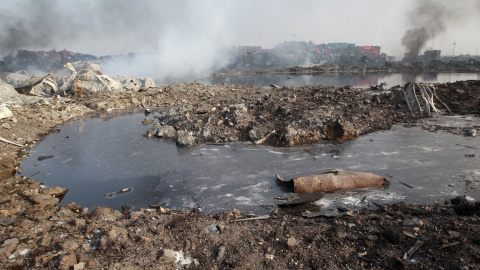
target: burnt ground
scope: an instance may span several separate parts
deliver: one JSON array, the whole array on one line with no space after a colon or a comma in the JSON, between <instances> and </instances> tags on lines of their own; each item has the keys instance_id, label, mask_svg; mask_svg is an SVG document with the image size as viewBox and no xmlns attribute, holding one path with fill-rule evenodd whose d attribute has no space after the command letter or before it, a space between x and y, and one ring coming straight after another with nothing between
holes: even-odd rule
<instances>
[{"instance_id":1,"label":"burnt ground","mask_svg":"<svg viewBox=\"0 0 480 270\"><path fill-rule=\"evenodd\" d=\"M133 211L98 208L90 212L73 203L65 207L55 205L63 192L60 188L44 190L37 180L14 176L20 168L19 163L28 153L28 149L50 132L55 132L57 126L89 113L135 108L164 111L164 116L153 119L155 123L146 136L158 136L160 127L173 127L177 135L173 136L179 145L193 145L204 142L218 142L244 140L280 146L297 145L326 140L343 141L381 129L387 129L397 122L406 122L416 126L420 117L409 112L402 93L397 91L372 96L362 89L314 86L268 89L235 85L209 86L198 84L182 84L144 90L140 92L106 93L78 95L72 98L39 98L32 102L19 102L25 98L17 97L17 105L10 105L13 117L0 120L0 137L24 146L1 142L0 179L0 264L7 269L102 269L173 269L180 267L199 269L350 269L369 268L415 269L480 269L480 205L458 198L444 205L422 206L401 203L372 210L351 211L340 208L340 215L324 215L308 218L302 216L303 207L282 208L261 219L247 219L236 209L213 216L204 215L197 209L178 211L158 207ZM480 114L480 80L437 85L437 94L454 114ZM463 128L446 130L463 137ZM446 128L430 127L432 131Z\"/></svg>"}]
</instances>

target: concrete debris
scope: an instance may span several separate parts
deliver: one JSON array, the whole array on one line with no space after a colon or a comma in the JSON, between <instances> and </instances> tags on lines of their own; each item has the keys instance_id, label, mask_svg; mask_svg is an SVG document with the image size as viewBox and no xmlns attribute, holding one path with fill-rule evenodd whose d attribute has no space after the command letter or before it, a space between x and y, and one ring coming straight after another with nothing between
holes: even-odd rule
<instances>
[{"instance_id":1,"label":"concrete debris","mask_svg":"<svg viewBox=\"0 0 480 270\"><path fill-rule=\"evenodd\" d=\"M175 140L178 145L181 146L195 146L196 144L196 140L192 133L193 132L191 132L184 130L178 130L175 136Z\"/></svg>"},{"instance_id":2,"label":"concrete debris","mask_svg":"<svg viewBox=\"0 0 480 270\"><path fill-rule=\"evenodd\" d=\"M41 77L37 76L33 76L27 80L19 87L15 88L20 94L42 96L47 97L58 94L59 89L56 82L51 74L46 75Z\"/></svg>"},{"instance_id":3,"label":"concrete debris","mask_svg":"<svg viewBox=\"0 0 480 270\"><path fill-rule=\"evenodd\" d=\"M124 188L116 192L111 192L103 195L105 199L106 198L109 199L122 195L129 193L133 191L133 188Z\"/></svg>"},{"instance_id":4,"label":"concrete debris","mask_svg":"<svg viewBox=\"0 0 480 270\"><path fill-rule=\"evenodd\" d=\"M7 108L5 104L1 104L3 105L0 105L0 119L9 118L13 116L13 113Z\"/></svg>"},{"instance_id":5,"label":"concrete debris","mask_svg":"<svg viewBox=\"0 0 480 270\"><path fill-rule=\"evenodd\" d=\"M408 219L403 221L402 225L410 227L421 227L423 225L423 221L417 218L412 218L414 219Z\"/></svg>"},{"instance_id":6,"label":"concrete debris","mask_svg":"<svg viewBox=\"0 0 480 270\"><path fill-rule=\"evenodd\" d=\"M14 223L14 219L0 215L0 225L4 226L8 226Z\"/></svg>"},{"instance_id":7,"label":"concrete debris","mask_svg":"<svg viewBox=\"0 0 480 270\"><path fill-rule=\"evenodd\" d=\"M92 62L76 62L65 64L64 68L56 70L49 74L42 76L29 76L25 71L21 71L14 73L5 73L5 81L15 87L20 94L42 96L46 97L59 95L64 96L77 93L79 94L94 93L105 91L113 91L117 92L130 91L139 91L143 89L155 87L155 82L150 78L120 77L115 79L103 73L100 65Z\"/></svg>"},{"instance_id":8,"label":"concrete debris","mask_svg":"<svg viewBox=\"0 0 480 270\"><path fill-rule=\"evenodd\" d=\"M29 79L31 78L24 70L13 73L5 73L4 76L5 82L11 85L13 85L14 88L18 88L22 86L21 85Z\"/></svg>"},{"instance_id":9,"label":"concrete debris","mask_svg":"<svg viewBox=\"0 0 480 270\"><path fill-rule=\"evenodd\" d=\"M12 238L4 241L2 245L0 247L0 254L8 256L13 251L14 251L17 246L19 242L17 238Z\"/></svg>"},{"instance_id":10,"label":"concrete debris","mask_svg":"<svg viewBox=\"0 0 480 270\"><path fill-rule=\"evenodd\" d=\"M335 141L345 141L359 136L356 130L352 124L344 119L343 117L337 116L336 117L327 123L324 128L324 132L326 136L329 140Z\"/></svg>"},{"instance_id":11,"label":"concrete debris","mask_svg":"<svg viewBox=\"0 0 480 270\"><path fill-rule=\"evenodd\" d=\"M139 78L133 77L118 77L114 78L117 79L123 85L122 88L123 91L139 91L142 89L144 89L156 87L156 85L153 79L152 78L148 78L138 77Z\"/></svg>"},{"instance_id":12,"label":"concrete debris","mask_svg":"<svg viewBox=\"0 0 480 270\"><path fill-rule=\"evenodd\" d=\"M374 85L370 86L371 91L372 90L379 90L384 91L388 90L387 84L388 83L384 82L378 85L372 86Z\"/></svg>"},{"instance_id":13,"label":"concrete debris","mask_svg":"<svg viewBox=\"0 0 480 270\"><path fill-rule=\"evenodd\" d=\"M389 183L389 180L381 176L370 173L361 172L345 171L336 168L335 170L329 171L322 174L295 178L285 182L293 181L294 187L294 191L296 194L320 192L327 192L339 190L353 189L360 188L385 185Z\"/></svg>"},{"instance_id":14,"label":"concrete debris","mask_svg":"<svg viewBox=\"0 0 480 270\"><path fill-rule=\"evenodd\" d=\"M20 95L15 89L13 85L3 81L3 80L0 79L0 103L5 103L3 102L9 101L20 96Z\"/></svg>"},{"instance_id":15,"label":"concrete debris","mask_svg":"<svg viewBox=\"0 0 480 270\"><path fill-rule=\"evenodd\" d=\"M106 75L102 74L98 74L92 70L82 69L75 77L72 83L69 88L71 93L95 93L105 91L117 91L122 89L122 84L114 79Z\"/></svg>"}]
</instances>

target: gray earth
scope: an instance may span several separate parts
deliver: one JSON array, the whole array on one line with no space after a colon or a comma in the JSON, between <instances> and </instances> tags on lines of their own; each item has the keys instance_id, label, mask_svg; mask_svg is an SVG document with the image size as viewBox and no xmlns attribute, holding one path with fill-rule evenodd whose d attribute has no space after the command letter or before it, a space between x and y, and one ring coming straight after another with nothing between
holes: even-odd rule
<instances>
[{"instance_id":1,"label":"gray earth","mask_svg":"<svg viewBox=\"0 0 480 270\"><path fill-rule=\"evenodd\" d=\"M179 211L157 206L136 211L101 208L87 210L73 202L64 208L56 205L65 191L60 188L46 189L35 179L16 176L20 161L29 154L28 149L60 125L96 111L143 110L166 112L158 121L159 126L170 126L175 130L178 143L198 144L202 142L249 141L283 147L321 141L345 141L381 129L388 129L395 123L409 123L413 126L422 115L414 115L408 109L401 92L397 90L373 96L361 89L313 86L268 89L235 85L209 86L198 84L185 84L123 92L78 93L72 97L41 98L18 95L2 84L0 98L13 115L0 120L0 137L7 140L1 142L0 180L0 263L4 269L171 269L182 268L205 269L335 269L355 268L422 269L448 268L477 269L480 256L480 204L457 197L444 205L424 206L401 203L372 210L337 209L333 212L320 212L316 217L302 217L305 206L286 207L261 217L251 218L234 209L212 216L202 214L199 209ZM480 89L479 80L437 85L437 94L454 115L468 114L479 115ZM468 131L480 127L442 126L430 123L432 131L443 130L462 136L472 136ZM158 131L152 131L147 136L157 136Z\"/></svg>"}]
</instances>

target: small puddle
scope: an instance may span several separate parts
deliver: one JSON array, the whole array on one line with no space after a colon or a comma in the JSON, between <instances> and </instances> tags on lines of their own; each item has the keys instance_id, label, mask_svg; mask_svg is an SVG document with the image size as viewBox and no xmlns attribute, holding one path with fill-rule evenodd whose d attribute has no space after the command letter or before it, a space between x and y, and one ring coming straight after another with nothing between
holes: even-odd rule
<instances>
[{"instance_id":1,"label":"small puddle","mask_svg":"<svg viewBox=\"0 0 480 270\"><path fill-rule=\"evenodd\" d=\"M258 146L243 142L220 144L205 144L189 148L179 148L171 139L150 139L143 137L148 127L140 124L146 117L142 114L131 114L109 119L95 118L86 118L61 127L61 131L49 135L32 149L33 154L22 162L23 175L41 181L48 187L61 186L70 190L59 205L64 205L74 202L90 209L100 206L118 209L125 205L136 209L156 205L179 209L199 207L206 213L213 214L236 207L246 214L266 214L275 209L275 198L292 195L290 190L276 181L275 173L287 178L316 174L335 168L341 168L345 170L371 172L391 179L390 186L329 193L316 203L326 208L342 206L352 207L376 207L375 204L389 204L401 201L424 204L441 203L459 195L465 195L480 201L480 170L479 166L480 146L479 137L466 137L439 131L434 133L417 128L405 128L397 125L392 130L376 132L342 144L315 144L304 147L282 148Z\"/></svg>"}]
</instances>

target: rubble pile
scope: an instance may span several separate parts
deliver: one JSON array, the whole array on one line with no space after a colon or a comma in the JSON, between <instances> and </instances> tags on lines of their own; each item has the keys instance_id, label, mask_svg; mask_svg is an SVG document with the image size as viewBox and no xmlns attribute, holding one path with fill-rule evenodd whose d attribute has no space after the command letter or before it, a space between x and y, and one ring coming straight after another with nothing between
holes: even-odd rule
<instances>
[{"instance_id":1,"label":"rubble pile","mask_svg":"<svg viewBox=\"0 0 480 270\"><path fill-rule=\"evenodd\" d=\"M327 140L334 141L344 141L375 130L389 128L394 122L412 119L402 95L396 91L376 96L370 96L366 90L334 87L310 86L294 88L274 88L270 89L239 86L207 86L200 84L184 84L164 88L161 93L150 92L150 96L157 97L156 101L161 101L163 95L181 96L180 102L164 105L173 107L161 117L157 117L159 122L151 127L147 132L146 137L175 137L178 143L186 136L192 137L190 145L206 142L247 141L278 146L292 146ZM179 131L183 131L176 136L172 134ZM148 105L149 97L145 97ZM104 104L110 101L102 100ZM200 104L195 100L202 100ZM182 93L192 93L187 95Z\"/></svg>"},{"instance_id":2,"label":"rubble pile","mask_svg":"<svg viewBox=\"0 0 480 270\"><path fill-rule=\"evenodd\" d=\"M66 63L64 67L44 76L30 76L24 71L20 71L13 73L4 72L4 77L6 82L14 86L17 91L22 94L41 96L54 96L58 95L65 96L79 94L93 93L103 91L137 91L151 87L155 87L155 82L150 78L121 77L113 78L102 73L101 68L98 64L90 62L77 62L73 63Z\"/></svg>"}]
</instances>

